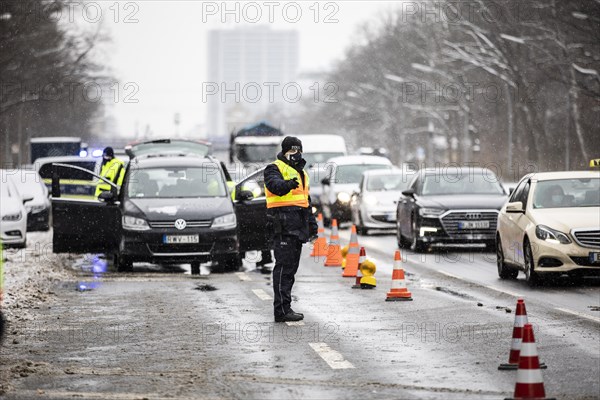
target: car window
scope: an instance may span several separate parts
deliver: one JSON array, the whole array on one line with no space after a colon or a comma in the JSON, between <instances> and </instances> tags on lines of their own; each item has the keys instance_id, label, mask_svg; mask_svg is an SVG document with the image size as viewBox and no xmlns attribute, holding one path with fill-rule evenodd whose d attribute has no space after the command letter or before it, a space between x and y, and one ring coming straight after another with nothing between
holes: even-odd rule
<instances>
[{"instance_id":1,"label":"car window","mask_svg":"<svg viewBox=\"0 0 600 400\"><path fill-rule=\"evenodd\" d=\"M390 174L388 175L377 175L369 176L366 187L367 191L400 191L405 190L408 186L412 179L411 175L401 174Z\"/></svg>"},{"instance_id":2,"label":"car window","mask_svg":"<svg viewBox=\"0 0 600 400\"><path fill-rule=\"evenodd\" d=\"M191 154L198 155L203 157L210 153L211 148L210 144L206 143L190 141L164 139L166 140L160 140L136 144L131 146L130 151L132 153L137 157L145 155L170 153L177 154Z\"/></svg>"},{"instance_id":3,"label":"car window","mask_svg":"<svg viewBox=\"0 0 600 400\"><path fill-rule=\"evenodd\" d=\"M542 181L537 183L533 196L533 208L554 208L577 207L596 207L600 206L600 179L596 178L588 178L584 179L566 179Z\"/></svg>"},{"instance_id":4,"label":"car window","mask_svg":"<svg viewBox=\"0 0 600 400\"><path fill-rule=\"evenodd\" d=\"M136 169L131 173L127 183L127 196L131 198L184 198L207 197L224 197L227 193L226 187L220 170L217 164L211 163L207 163L200 167L171 167L149 168Z\"/></svg>"},{"instance_id":5,"label":"car window","mask_svg":"<svg viewBox=\"0 0 600 400\"><path fill-rule=\"evenodd\" d=\"M376 164L361 164L359 165L339 165L336 170L335 175L335 183L340 184L357 184L359 183L363 173L368 170L386 168L386 165Z\"/></svg>"},{"instance_id":6,"label":"car window","mask_svg":"<svg viewBox=\"0 0 600 400\"><path fill-rule=\"evenodd\" d=\"M316 165L323 163L332 158L345 155L341 152L324 152L322 153L303 153L303 157L306 161L306 165L310 167Z\"/></svg>"},{"instance_id":7,"label":"car window","mask_svg":"<svg viewBox=\"0 0 600 400\"><path fill-rule=\"evenodd\" d=\"M254 173L241 182L236 186L236 193L241 190L252 191L254 198L265 197L264 174L264 169L263 169Z\"/></svg>"},{"instance_id":8,"label":"car window","mask_svg":"<svg viewBox=\"0 0 600 400\"><path fill-rule=\"evenodd\" d=\"M60 179L79 180L93 180L93 176L83 171L72 168L60 168ZM96 162L92 161L79 161L75 162L60 162L65 164L77 166L93 172L95 172ZM52 179L52 170L53 168L52 163L48 163L41 166L39 170L40 176L44 179Z\"/></svg>"},{"instance_id":9,"label":"car window","mask_svg":"<svg viewBox=\"0 0 600 400\"><path fill-rule=\"evenodd\" d=\"M504 194L504 190L499 182L481 174L459 174L448 177L441 176L437 174L426 175L424 179L422 190L422 195L441 195L464 194Z\"/></svg>"},{"instance_id":10,"label":"car window","mask_svg":"<svg viewBox=\"0 0 600 400\"><path fill-rule=\"evenodd\" d=\"M528 198L531 184L529 179L524 184L522 189L519 194L516 201L520 201L523 205L523 207L526 207L527 205Z\"/></svg>"}]
</instances>

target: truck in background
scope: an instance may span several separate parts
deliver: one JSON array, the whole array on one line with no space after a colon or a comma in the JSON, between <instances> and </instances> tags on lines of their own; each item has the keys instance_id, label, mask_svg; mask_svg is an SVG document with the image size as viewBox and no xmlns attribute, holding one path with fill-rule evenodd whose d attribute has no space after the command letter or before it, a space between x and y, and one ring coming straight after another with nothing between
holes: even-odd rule
<instances>
[{"instance_id":1,"label":"truck in background","mask_svg":"<svg viewBox=\"0 0 600 400\"><path fill-rule=\"evenodd\" d=\"M247 170L246 173L249 173L263 165L274 160L277 154L280 150L280 145L284 135L282 131L264 122L259 123L245 127L237 131L232 131L230 138L229 160L230 164L235 165L237 171L237 167L241 167Z\"/></svg>"},{"instance_id":2,"label":"truck in background","mask_svg":"<svg viewBox=\"0 0 600 400\"><path fill-rule=\"evenodd\" d=\"M82 146L82 140L78 137L39 137L30 139L30 145L31 163L33 164L37 158L67 156L79 156Z\"/></svg>"}]
</instances>

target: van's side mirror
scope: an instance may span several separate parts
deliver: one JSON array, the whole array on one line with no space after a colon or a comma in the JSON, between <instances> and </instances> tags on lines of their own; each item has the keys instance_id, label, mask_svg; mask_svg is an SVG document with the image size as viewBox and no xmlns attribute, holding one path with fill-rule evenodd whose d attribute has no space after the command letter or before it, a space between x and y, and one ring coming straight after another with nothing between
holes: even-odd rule
<instances>
[{"instance_id":1,"label":"van's side mirror","mask_svg":"<svg viewBox=\"0 0 600 400\"><path fill-rule=\"evenodd\" d=\"M113 192L111 191L104 191L99 194L98 199L101 201L109 203L110 202L114 202L115 200L115 196Z\"/></svg>"},{"instance_id":2,"label":"van's side mirror","mask_svg":"<svg viewBox=\"0 0 600 400\"><path fill-rule=\"evenodd\" d=\"M523 209L523 205L522 202L518 201L516 202L512 202L507 204L506 211L508 213L523 213L526 211Z\"/></svg>"},{"instance_id":3,"label":"van's side mirror","mask_svg":"<svg viewBox=\"0 0 600 400\"><path fill-rule=\"evenodd\" d=\"M251 191L247 190L242 190L238 192L237 193L237 197L236 195L237 200L242 201L248 201L253 199L254 197L253 193Z\"/></svg>"},{"instance_id":4,"label":"van's side mirror","mask_svg":"<svg viewBox=\"0 0 600 400\"><path fill-rule=\"evenodd\" d=\"M402 191L402 195L406 196L407 197L414 197L415 192L413 188Z\"/></svg>"},{"instance_id":5,"label":"van's side mirror","mask_svg":"<svg viewBox=\"0 0 600 400\"><path fill-rule=\"evenodd\" d=\"M322 184L325 185L330 185L330 179L328 178L323 178L321 181Z\"/></svg>"}]
</instances>

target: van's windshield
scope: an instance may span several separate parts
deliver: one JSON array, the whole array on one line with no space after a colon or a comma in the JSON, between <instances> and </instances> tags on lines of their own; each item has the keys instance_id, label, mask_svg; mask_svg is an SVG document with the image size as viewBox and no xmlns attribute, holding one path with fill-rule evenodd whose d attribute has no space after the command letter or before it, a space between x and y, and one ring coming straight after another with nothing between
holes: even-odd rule
<instances>
[{"instance_id":1,"label":"van's windshield","mask_svg":"<svg viewBox=\"0 0 600 400\"><path fill-rule=\"evenodd\" d=\"M227 192L221 173L217 165L210 165L202 167L174 167L152 168L139 169L132 172L128 180L127 187L127 195L131 198L183 198L206 197L222 197L226 196Z\"/></svg>"}]
</instances>

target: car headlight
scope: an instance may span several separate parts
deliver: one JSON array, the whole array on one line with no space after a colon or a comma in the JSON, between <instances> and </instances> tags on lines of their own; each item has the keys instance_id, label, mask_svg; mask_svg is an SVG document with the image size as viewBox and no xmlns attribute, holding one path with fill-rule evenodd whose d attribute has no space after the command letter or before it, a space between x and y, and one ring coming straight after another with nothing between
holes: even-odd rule
<instances>
[{"instance_id":1,"label":"car headlight","mask_svg":"<svg viewBox=\"0 0 600 400\"><path fill-rule=\"evenodd\" d=\"M127 230L142 231L151 229L146 220L132 216L124 215L122 218L122 227Z\"/></svg>"},{"instance_id":2,"label":"car headlight","mask_svg":"<svg viewBox=\"0 0 600 400\"><path fill-rule=\"evenodd\" d=\"M337 200L343 203L347 203L349 202L351 198L350 194L349 194L345 192L341 192L337 194Z\"/></svg>"},{"instance_id":3,"label":"car headlight","mask_svg":"<svg viewBox=\"0 0 600 400\"><path fill-rule=\"evenodd\" d=\"M22 213L20 212L12 214L8 214L2 217L2 220L5 221L19 221L22 217Z\"/></svg>"},{"instance_id":4,"label":"car headlight","mask_svg":"<svg viewBox=\"0 0 600 400\"><path fill-rule=\"evenodd\" d=\"M366 205L373 206L377 204L378 202L377 198L373 195L368 195L364 197L364 202Z\"/></svg>"},{"instance_id":5,"label":"car headlight","mask_svg":"<svg viewBox=\"0 0 600 400\"><path fill-rule=\"evenodd\" d=\"M232 213L231 213L214 219L212 224L211 227L220 229L235 228L237 224L236 214Z\"/></svg>"},{"instance_id":6,"label":"car headlight","mask_svg":"<svg viewBox=\"0 0 600 400\"><path fill-rule=\"evenodd\" d=\"M569 244L571 241L565 233L555 230L544 225L537 225L536 228L536 235L538 239L544 240L553 243Z\"/></svg>"},{"instance_id":7,"label":"car headlight","mask_svg":"<svg viewBox=\"0 0 600 400\"><path fill-rule=\"evenodd\" d=\"M38 205L36 206L32 206L30 211L34 214L37 213L42 212L45 208L45 206L43 205Z\"/></svg>"},{"instance_id":8,"label":"car headlight","mask_svg":"<svg viewBox=\"0 0 600 400\"><path fill-rule=\"evenodd\" d=\"M420 208L419 210L419 214L424 217L429 217L434 218L438 217L445 211L444 209L432 208Z\"/></svg>"}]
</instances>

